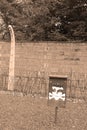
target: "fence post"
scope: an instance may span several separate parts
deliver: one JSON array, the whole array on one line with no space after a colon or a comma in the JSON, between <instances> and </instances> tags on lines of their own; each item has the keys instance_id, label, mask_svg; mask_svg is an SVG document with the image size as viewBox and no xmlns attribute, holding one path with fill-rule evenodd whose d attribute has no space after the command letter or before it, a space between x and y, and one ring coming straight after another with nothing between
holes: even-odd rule
<instances>
[{"instance_id":1,"label":"fence post","mask_svg":"<svg viewBox=\"0 0 87 130\"><path fill-rule=\"evenodd\" d=\"M8 84L8 90L14 90L14 74L15 60L15 37L13 29L11 25L8 26L10 32L11 38L11 45L10 58L9 67L9 71Z\"/></svg>"},{"instance_id":2,"label":"fence post","mask_svg":"<svg viewBox=\"0 0 87 130\"><path fill-rule=\"evenodd\" d=\"M58 108L56 105L55 110L55 119L54 123L56 124L57 120L57 116Z\"/></svg>"}]
</instances>

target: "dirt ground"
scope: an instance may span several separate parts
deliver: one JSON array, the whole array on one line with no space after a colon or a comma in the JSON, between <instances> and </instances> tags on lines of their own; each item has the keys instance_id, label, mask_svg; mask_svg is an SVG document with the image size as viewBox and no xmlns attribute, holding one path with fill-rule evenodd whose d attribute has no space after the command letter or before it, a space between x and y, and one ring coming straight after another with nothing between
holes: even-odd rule
<instances>
[{"instance_id":1,"label":"dirt ground","mask_svg":"<svg viewBox=\"0 0 87 130\"><path fill-rule=\"evenodd\" d=\"M67 101L66 106L66 108L60 108L58 111L57 117L57 121L56 125L54 122L55 112L55 107L47 105L47 99L38 97L24 96L9 95L5 94L0 94L0 130L87 130L87 105L85 102L81 102L81 101L77 103L71 101Z\"/></svg>"}]
</instances>

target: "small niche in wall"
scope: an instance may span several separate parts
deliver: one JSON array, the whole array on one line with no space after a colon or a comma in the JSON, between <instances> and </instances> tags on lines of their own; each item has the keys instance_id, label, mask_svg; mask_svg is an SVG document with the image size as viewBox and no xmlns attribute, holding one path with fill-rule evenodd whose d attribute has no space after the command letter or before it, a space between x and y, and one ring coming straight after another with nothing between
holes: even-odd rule
<instances>
[{"instance_id":1,"label":"small niche in wall","mask_svg":"<svg viewBox=\"0 0 87 130\"><path fill-rule=\"evenodd\" d=\"M80 48L75 48L75 52L81 51L80 50Z\"/></svg>"}]
</instances>

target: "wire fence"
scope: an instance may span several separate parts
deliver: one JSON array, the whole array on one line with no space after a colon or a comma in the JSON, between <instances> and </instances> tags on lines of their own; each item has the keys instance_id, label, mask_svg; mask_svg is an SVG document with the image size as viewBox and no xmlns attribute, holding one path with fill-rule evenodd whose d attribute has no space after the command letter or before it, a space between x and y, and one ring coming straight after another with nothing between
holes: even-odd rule
<instances>
[{"instance_id":1,"label":"wire fence","mask_svg":"<svg viewBox=\"0 0 87 130\"><path fill-rule=\"evenodd\" d=\"M69 79L68 81L67 90L67 97L73 99L82 99L86 101L87 101L87 85L84 80L73 80Z\"/></svg>"},{"instance_id":2,"label":"wire fence","mask_svg":"<svg viewBox=\"0 0 87 130\"><path fill-rule=\"evenodd\" d=\"M68 95L69 98L78 99L82 99L86 101L87 103L87 74L82 73L78 73L74 72L71 71L69 76L68 83L67 85L69 89L67 90L69 90Z\"/></svg>"},{"instance_id":3,"label":"wire fence","mask_svg":"<svg viewBox=\"0 0 87 130\"><path fill-rule=\"evenodd\" d=\"M34 95L36 94L47 97L48 96L49 86L49 77L48 77L44 74L39 76L36 74L37 75L32 76L34 75L24 76L15 76L14 81L14 91L21 92L25 95L30 94ZM76 99L84 99L87 103L87 80L86 75L82 76L82 79L80 74L79 76L80 78L76 78L75 75L73 79L73 76L69 76L67 80L67 87L66 91L67 90L66 94L67 98ZM0 75L0 90L6 90L4 91L8 90L8 76L9 75L4 74Z\"/></svg>"},{"instance_id":4,"label":"wire fence","mask_svg":"<svg viewBox=\"0 0 87 130\"><path fill-rule=\"evenodd\" d=\"M32 95L38 94L42 96L47 96L48 91L47 88L48 85L46 84L48 84L46 78L42 77L36 77L22 76L15 76L14 81L14 91L21 92L26 95L29 94L34 94ZM4 74L5 75L1 75L0 78L0 90L8 90L8 86L7 88L8 84L8 75Z\"/></svg>"}]
</instances>

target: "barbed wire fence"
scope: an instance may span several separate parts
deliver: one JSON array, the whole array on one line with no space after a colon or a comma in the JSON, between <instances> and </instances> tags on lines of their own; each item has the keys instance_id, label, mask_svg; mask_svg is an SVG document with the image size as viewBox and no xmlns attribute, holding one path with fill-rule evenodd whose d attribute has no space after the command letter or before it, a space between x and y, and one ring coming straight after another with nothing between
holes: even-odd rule
<instances>
[{"instance_id":1,"label":"barbed wire fence","mask_svg":"<svg viewBox=\"0 0 87 130\"><path fill-rule=\"evenodd\" d=\"M49 77L47 76L45 72L40 72L40 73L39 75L38 71L34 71L36 72L29 72L27 76L19 75L15 76L14 81L15 81L14 84L14 91L17 92L21 92L25 95L31 94L34 95L38 95L46 97L48 96L49 81ZM87 104L87 75L85 74L73 73L73 72L69 74L67 81L67 90L66 94L68 99L72 99L73 101L73 99L84 100ZM4 91L8 90L7 85L8 87L8 76L7 74L4 74L0 75L0 90L4 90Z\"/></svg>"},{"instance_id":2,"label":"barbed wire fence","mask_svg":"<svg viewBox=\"0 0 87 130\"><path fill-rule=\"evenodd\" d=\"M84 100L87 104L87 74L79 73L71 72L69 76L67 84L67 88L68 92L67 93L67 97L73 99L71 100L75 99L80 100Z\"/></svg>"},{"instance_id":3,"label":"barbed wire fence","mask_svg":"<svg viewBox=\"0 0 87 130\"><path fill-rule=\"evenodd\" d=\"M47 96L48 90L47 91L48 84L48 80L46 76L45 77L45 73L40 73L40 77L38 74L38 72L30 72L28 76L22 76L24 75L20 76L15 76L14 81L14 91L19 92L21 92L25 95L30 94L34 95L37 94L43 96ZM8 75L4 74L0 75L0 90L8 90L7 85L8 87Z\"/></svg>"}]
</instances>

